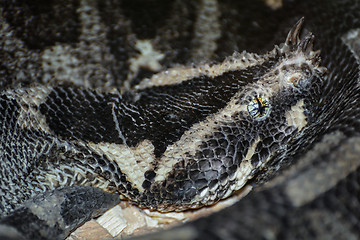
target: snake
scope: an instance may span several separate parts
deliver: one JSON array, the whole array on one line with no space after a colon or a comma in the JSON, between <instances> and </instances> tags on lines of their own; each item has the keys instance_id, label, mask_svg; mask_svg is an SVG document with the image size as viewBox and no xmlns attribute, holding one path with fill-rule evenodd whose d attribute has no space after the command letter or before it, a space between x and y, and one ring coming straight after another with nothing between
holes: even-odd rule
<instances>
[{"instance_id":1,"label":"snake","mask_svg":"<svg viewBox=\"0 0 360 240\"><path fill-rule=\"evenodd\" d=\"M0 236L5 239L63 239L85 222L124 200L143 208L159 211L182 211L215 204L247 186L252 186L252 191L233 206L175 228L137 239L357 239L360 235L360 161L360 86L360 2L356 0L305 1L283 0L277 4L263 1L223 1L209 0L187 1L112 1L81 0L73 1L27 3L19 1L1 1L0 159Z\"/></svg>"}]
</instances>

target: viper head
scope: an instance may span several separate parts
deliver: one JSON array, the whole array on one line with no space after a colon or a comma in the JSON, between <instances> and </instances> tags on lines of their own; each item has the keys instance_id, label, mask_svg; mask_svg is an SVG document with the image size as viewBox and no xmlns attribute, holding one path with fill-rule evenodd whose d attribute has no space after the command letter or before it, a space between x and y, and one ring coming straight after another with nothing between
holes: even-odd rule
<instances>
[{"instance_id":1,"label":"viper head","mask_svg":"<svg viewBox=\"0 0 360 240\"><path fill-rule=\"evenodd\" d=\"M176 147L168 149L165 153L166 159L173 157L174 149L182 148L185 156L179 155L179 159L186 158L173 165L173 169L163 183L169 198L180 199L182 204L187 203L193 207L209 204L226 197L242 187L260 171L275 162L280 160L287 148L301 133L307 125L311 112L308 99L310 94L309 89L313 82L319 82L326 69L320 66L320 51L313 51L314 36L310 33L301 39L299 37L301 27L304 21L302 17L290 31L285 42L263 56L251 55L247 63L251 66L244 70L237 76L246 76L245 80L241 80L243 85L231 98L225 107L199 124L193 126L180 140ZM247 79L252 79L247 83L243 82ZM233 72L235 77L237 72Z\"/></svg>"}]
</instances>

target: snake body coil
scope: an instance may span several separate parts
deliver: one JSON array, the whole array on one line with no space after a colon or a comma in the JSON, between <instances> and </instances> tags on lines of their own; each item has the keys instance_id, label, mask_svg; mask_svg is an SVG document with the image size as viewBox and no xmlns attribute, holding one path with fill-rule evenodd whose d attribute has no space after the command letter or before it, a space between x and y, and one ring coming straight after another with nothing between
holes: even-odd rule
<instances>
[{"instance_id":1,"label":"snake body coil","mask_svg":"<svg viewBox=\"0 0 360 240\"><path fill-rule=\"evenodd\" d=\"M262 189L256 191L240 202L237 211L249 218L235 221L242 230L229 228L229 234L246 238L257 221L263 224L265 230L253 235L260 238L277 222L287 221L289 214L296 217L302 207L306 213L298 222L291 220L288 228L301 235L295 227L313 215L313 210L318 206L316 201L333 188L356 172L358 164L351 156L356 155L360 130L359 91L359 43L350 40L359 24L359 2L354 0L349 2L353 10L334 0L323 13L315 16L293 8L302 5L316 13L324 3L287 3L279 10L272 10L274 22L280 25L279 15L288 20L287 28L300 19L288 32L285 42L262 54L244 52L231 54L227 52L240 48L241 38L230 51L221 41L232 43L227 34L236 34L230 30L220 35L215 23L218 16L208 15L216 1L203 2L198 8L198 13L208 17L195 19L194 29L200 24L212 26L211 30L195 29L207 39L193 37L190 62L175 61L183 58L179 52L171 51L173 33L169 30L163 39L170 38L168 44L162 44L151 38L151 33L139 31L132 50L125 51L108 43L113 52L109 55L103 50L104 55L117 57L129 54L127 60L118 63L128 64L125 84L121 90L117 84L118 76L101 83L100 77L111 78L99 71L99 79L92 81L90 76L80 83L72 79L65 81L61 72L52 80L47 76L58 68L47 63L57 57L53 52L60 51L64 54L70 46L49 47L45 40L39 45L22 34L20 38L32 48L42 49L41 54L36 56L43 60L41 80L18 84L16 78L4 86L0 94L0 167L0 209L4 226L13 227L16 234L37 238L40 231L44 238L62 238L87 219L98 214L98 209L107 208L118 202L117 194L141 207L162 211L179 211L213 204L229 196L246 185L266 182L291 165L298 169L281 174L286 181L276 178ZM314 179L314 188L308 187L306 181L316 175L305 167L315 165L314 169L321 169L317 162L329 155L329 164L322 175L331 177L332 181L321 183ZM271 222L247 211L257 204L275 220ZM338 18L328 19L331 11L337 8L348 15L346 26L340 23ZM15 3L10 3L2 10L4 19L12 26L17 24L10 15ZM195 231L191 225L183 227L191 230L195 237L212 230L203 230L203 221L194 222L200 227ZM32 233L27 232L28 225L18 223L22 215L31 220L36 228ZM88 35L93 31L85 23L79 46L86 48L81 39L94 39ZM106 2L96 5L122 23L116 12L112 12ZM249 49L259 53L269 48L264 40L261 47L248 43ZM43 213L48 206L44 202L59 206L50 217ZM276 228L271 232L275 236L290 236ZM348 160L344 166L335 155L340 153ZM226 13L232 1L217 7ZM123 6L123 15L128 17L135 13ZM198 64L168 65L163 59L174 62ZM95 21L95 17L84 11L83 18ZM340 169L337 176L326 173L333 168ZM109 23L108 35L126 27L114 29ZM321 23L324 19L329 20L329 30ZM304 20L309 22L300 38ZM277 34L282 37L286 31L277 29ZM180 23L174 20L168 24L173 27ZM15 33L19 34L18 29L5 26ZM80 197L85 204L74 204ZM84 1L80 9L92 4ZM100 13L103 22L111 21ZM342 223L334 220L336 230ZM324 150L323 145L338 148ZM213 219L221 219L224 213L220 213ZM91 208L83 215L81 208ZM134 17L133 28L137 30L137 23ZM349 150L344 149L347 145L356 146ZM135 36L127 34L127 42ZM99 62L111 62L108 57ZM140 82L141 74L148 76ZM272 215L271 206L278 212ZM217 63L203 63L215 59ZM88 186L111 192L106 193ZM356 226L360 217L355 215ZM64 210L74 205L74 210ZM225 19L221 24L227 27ZM295 12L290 18L286 15ZM69 217L73 211L75 217Z\"/></svg>"}]
</instances>

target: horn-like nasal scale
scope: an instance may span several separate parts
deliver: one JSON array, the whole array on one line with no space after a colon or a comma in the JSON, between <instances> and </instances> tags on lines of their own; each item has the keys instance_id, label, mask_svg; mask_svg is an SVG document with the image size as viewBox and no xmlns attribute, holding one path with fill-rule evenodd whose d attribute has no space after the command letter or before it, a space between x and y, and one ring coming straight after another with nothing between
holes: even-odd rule
<instances>
[{"instance_id":1,"label":"horn-like nasal scale","mask_svg":"<svg viewBox=\"0 0 360 240\"><path fill-rule=\"evenodd\" d=\"M285 44L289 46L296 46L299 42L300 41L299 36L300 33L304 22L304 17L302 17L292 28L289 32L286 39Z\"/></svg>"},{"instance_id":2,"label":"horn-like nasal scale","mask_svg":"<svg viewBox=\"0 0 360 240\"><path fill-rule=\"evenodd\" d=\"M304 37L300 38L300 34L304 24L304 17L302 17L291 29L288 34L284 44L281 44L279 48L277 45L271 53L277 55L280 59L278 65L271 71L270 75L272 74L279 75L279 79L282 86L290 85L295 87L306 86L314 75L321 76L326 72L326 68L320 66L321 61L320 54L320 50L313 51L313 44L316 37L311 32L307 33Z\"/></svg>"}]
</instances>

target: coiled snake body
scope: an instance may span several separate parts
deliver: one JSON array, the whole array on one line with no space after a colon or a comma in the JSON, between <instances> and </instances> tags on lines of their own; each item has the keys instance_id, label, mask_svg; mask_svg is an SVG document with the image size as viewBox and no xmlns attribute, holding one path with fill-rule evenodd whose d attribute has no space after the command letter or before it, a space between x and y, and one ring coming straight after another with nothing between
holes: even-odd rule
<instances>
[{"instance_id":1,"label":"coiled snake body","mask_svg":"<svg viewBox=\"0 0 360 240\"><path fill-rule=\"evenodd\" d=\"M24 21L17 13L33 15L38 11L43 18L33 18L46 27L43 11L55 11L57 4L41 8L15 2L7 2L2 9L3 58L5 71L0 98L1 175L0 189L2 220L1 228L9 229L28 238L62 238L84 221L116 203L118 194L141 207L162 211L178 211L213 204L247 185L258 187L235 206L172 231L186 231L191 239L280 238L323 238L340 236L347 239L359 237L359 186L358 169L360 117L359 98L359 50L360 8L358 0L340 1L285 2L278 10L271 10L263 2L201 1L197 2L153 3L166 14L169 22L161 23L151 9L140 10L125 1L120 3L85 1L64 3L65 14L69 14L69 22L55 14L51 21L64 24L64 28L34 31L34 40L27 32L34 23ZM259 15L257 19L242 8L242 3ZM146 19L153 17L156 26L147 26ZM235 20L239 25L235 28L228 20ZM79 27L74 19L81 20L83 25ZM240 53L232 51L244 49L249 51ZM78 42L75 47L67 42ZM152 28L159 29L154 36ZM271 21L264 20L267 13ZM52 214L45 213L50 207ZM100 28L107 25L106 32Z\"/></svg>"}]
</instances>

